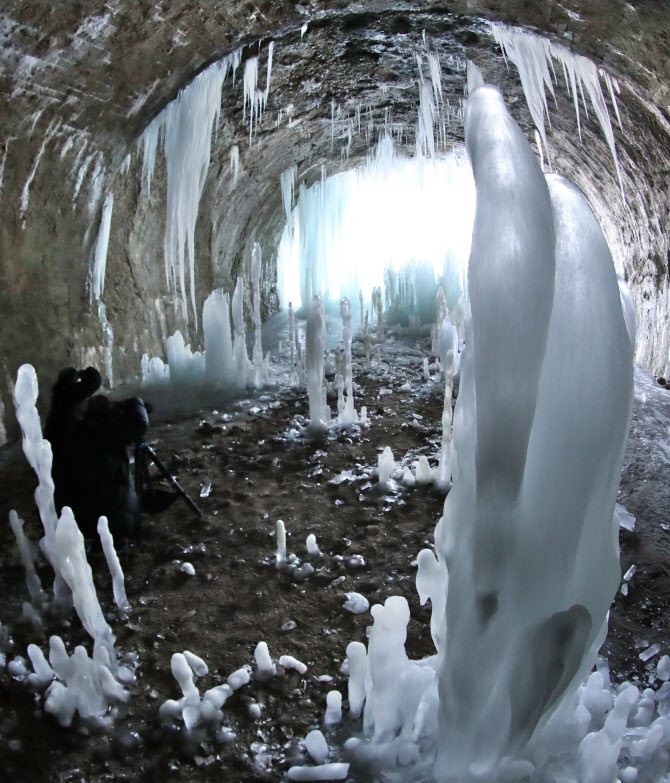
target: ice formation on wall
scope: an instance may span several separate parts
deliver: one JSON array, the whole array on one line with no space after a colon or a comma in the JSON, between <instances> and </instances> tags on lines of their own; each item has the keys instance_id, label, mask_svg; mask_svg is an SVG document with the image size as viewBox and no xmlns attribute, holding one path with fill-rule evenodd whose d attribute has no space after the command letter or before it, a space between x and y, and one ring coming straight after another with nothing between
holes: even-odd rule
<instances>
[{"instance_id":1,"label":"ice formation on wall","mask_svg":"<svg viewBox=\"0 0 670 783\"><path fill-rule=\"evenodd\" d=\"M230 69L234 72L240 61L241 51L237 50L209 67L197 76L146 128L140 140L143 148L143 173L149 189L154 169L157 150L162 140L167 167L167 208L164 250L167 284L182 294L185 315L188 319L186 275L186 253L188 257L190 298L197 329L194 274L195 230L199 205L210 162L213 129L218 122L221 106L221 94L224 81Z\"/></svg>"},{"instance_id":2,"label":"ice formation on wall","mask_svg":"<svg viewBox=\"0 0 670 783\"><path fill-rule=\"evenodd\" d=\"M150 358L145 352L141 361L142 388L172 386L176 389L202 389L234 392L253 384L257 388L262 388L270 379L269 357L263 357L261 342L260 309L260 247L256 242L252 264L252 276L257 273L254 295L254 313L256 328L253 363L248 358L243 310L245 288L242 276L238 278L231 305L229 295L221 289L217 289L210 294L203 306L203 323L205 352L192 351L190 344L186 344L180 330L167 339L167 364L159 357ZM234 330L231 329L231 314Z\"/></svg>"},{"instance_id":3,"label":"ice formation on wall","mask_svg":"<svg viewBox=\"0 0 670 783\"><path fill-rule=\"evenodd\" d=\"M21 197L19 212L22 228L25 228L26 222L26 213L28 208L30 187L35 176L41 160L47 146L60 127L60 120L53 119L46 131L43 140L23 189Z\"/></svg>"},{"instance_id":4,"label":"ice formation on wall","mask_svg":"<svg viewBox=\"0 0 670 783\"><path fill-rule=\"evenodd\" d=\"M100 300L104 291L105 274L114 198L113 194L109 193L106 197L103 205L99 229L95 245L92 271L91 274L91 302Z\"/></svg>"},{"instance_id":5,"label":"ice formation on wall","mask_svg":"<svg viewBox=\"0 0 670 783\"><path fill-rule=\"evenodd\" d=\"M438 151L445 152L452 145L447 133L447 125L453 121L461 122L463 118L462 109L454 111L449 101L444 99L442 85L442 74L440 58L436 49L424 29L423 36L425 52L417 53L416 58L418 72L419 108L415 137L416 156L428 156L433 159ZM465 65L451 54L448 58L449 65L457 70L461 70ZM424 54L427 61L427 77L424 77ZM402 139L402 127L398 138Z\"/></svg>"},{"instance_id":6,"label":"ice formation on wall","mask_svg":"<svg viewBox=\"0 0 670 783\"><path fill-rule=\"evenodd\" d=\"M114 387L113 366L113 355L114 337L112 328L107 318L106 307L101 300L104 289L106 267L114 197L112 193L108 193L103 204L98 234L94 248L90 282L90 301L92 305L96 304L104 342L104 358L108 389Z\"/></svg>"},{"instance_id":7,"label":"ice formation on wall","mask_svg":"<svg viewBox=\"0 0 670 783\"><path fill-rule=\"evenodd\" d=\"M636 309L634 299L631 291L627 283L619 274L617 277L622 307L626 326L629 338L634 350L636 345L636 332L637 328L636 319Z\"/></svg>"},{"instance_id":8,"label":"ice formation on wall","mask_svg":"<svg viewBox=\"0 0 670 783\"><path fill-rule=\"evenodd\" d=\"M393 597L371 610L375 622L369 637L363 729L368 740L351 739L344 746L354 757L376 765L418 766L418 778L431 768L436 780L494 779L499 770L511 778L535 775L560 747L580 769L581 781L610 781L622 743L635 744L634 733L624 737L627 717L640 696L636 688L622 690L613 704L605 669L601 667L585 683L605 634L608 608L620 581L615 504L632 402L632 349L622 311L612 259L599 226L581 194L558 176L544 177L531 147L508 114L498 90L487 85L471 92L467 108L466 141L477 185L477 208L469 270L470 316L454 425L458 473L435 531L436 553L425 549L418 557L417 587L423 604L430 597L433 607L431 630L438 654L422 662L409 661L404 649L409 610L405 598ZM652 760L661 740L670 745L664 717L658 717L653 740L632 757Z\"/></svg>"},{"instance_id":9,"label":"ice formation on wall","mask_svg":"<svg viewBox=\"0 0 670 783\"><path fill-rule=\"evenodd\" d=\"M294 197L297 173L297 166L292 165L280 174L280 182L282 198L282 202L286 217L287 225L291 228L294 205Z\"/></svg>"},{"instance_id":10,"label":"ice formation on wall","mask_svg":"<svg viewBox=\"0 0 670 783\"><path fill-rule=\"evenodd\" d=\"M113 364L113 355L114 337L112 328L106 316L106 307L104 303L98 302L98 317L100 322L104 344L103 348L104 352L104 357L105 371L107 379L107 385L110 390L114 387Z\"/></svg>"},{"instance_id":11,"label":"ice formation on wall","mask_svg":"<svg viewBox=\"0 0 670 783\"><path fill-rule=\"evenodd\" d=\"M591 60L545 38L518 28L492 23L491 30L505 57L517 66L530 113L542 139L546 151L548 164L551 172L551 157L548 146L545 125L545 118L550 121L546 95L547 88L555 101L554 82L556 78L553 60L561 64L568 92L573 98L579 133L581 140L581 127L578 88L581 95L585 111L588 117L585 92L589 97L612 156L622 195L625 199L611 121L600 82L600 76L604 78L620 127L621 123L615 92L619 91L618 83L602 69L598 68Z\"/></svg>"},{"instance_id":12,"label":"ice formation on wall","mask_svg":"<svg viewBox=\"0 0 670 783\"><path fill-rule=\"evenodd\" d=\"M229 169L233 174L233 181L234 185L236 185L239 169L239 146L235 144L231 147L230 154L230 160Z\"/></svg>"},{"instance_id":13,"label":"ice formation on wall","mask_svg":"<svg viewBox=\"0 0 670 783\"><path fill-rule=\"evenodd\" d=\"M249 108L249 142L251 143L254 127L258 126L262 113L266 106L269 93L273 58L274 42L270 42L268 49L266 84L265 90L258 89L259 57L249 58L245 63L243 86L243 122L246 118L247 104Z\"/></svg>"}]
</instances>

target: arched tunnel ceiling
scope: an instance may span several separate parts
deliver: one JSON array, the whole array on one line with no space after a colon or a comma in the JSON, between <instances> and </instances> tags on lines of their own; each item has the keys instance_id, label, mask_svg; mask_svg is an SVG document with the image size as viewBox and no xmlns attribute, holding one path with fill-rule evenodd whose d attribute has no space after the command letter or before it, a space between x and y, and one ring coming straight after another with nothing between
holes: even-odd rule
<instances>
[{"instance_id":1,"label":"arched tunnel ceiling","mask_svg":"<svg viewBox=\"0 0 670 783\"><path fill-rule=\"evenodd\" d=\"M369 148L365 133L355 134L345 157L347 118L371 106L377 127L388 117L404 126L407 145L413 149L418 100L416 54L424 50L423 30L440 56L445 96L456 107L463 94L464 74L450 64L449 56L476 61L487 80L499 85L514 116L531 140L533 128L515 67L508 69L488 29L487 19L525 26L593 59L619 80L623 131L614 128L628 202L622 200L609 151L596 122L583 123L583 145L577 138L573 106L560 78L556 105L551 107L550 147L556 167L583 189L606 231L618 266L630 282L638 305L640 336L638 358L652 370L667 372L670 344L667 222L670 142L670 6L661 2L500 2L496 0L463 0L456 2L203 2L29 2L14 0L0 12L0 140L1 144L0 307L3 313L0 334L7 385L21 362L32 361L48 381L63 363L102 362L104 335L87 287L91 251L106 191L115 195L104 301L115 338L114 360L116 380L135 376L142 352L162 353L165 337L184 322L176 302L166 289L162 250L165 221L165 169L160 153L150 196L141 177L141 157L134 143L147 125L203 68L240 47L245 47L235 87L229 74L223 89L222 110L198 218L196 241L198 305L215 285L231 290L237 273L248 274L251 243L258 239L265 250L264 301L268 313L277 307L273 253L284 222L278 176L291 164L308 183L319 177L322 162L330 174L364 160ZM245 60L260 53L259 85L264 86L268 42L275 41L271 89L266 110L250 144L243 113L241 81ZM240 147L240 173L234 183L228 157L234 143ZM449 143L462 143L463 126L455 121L448 126ZM119 166L128 152L133 153L130 172L120 175ZM333 102L336 107L335 140L332 135Z\"/></svg>"}]
</instances>

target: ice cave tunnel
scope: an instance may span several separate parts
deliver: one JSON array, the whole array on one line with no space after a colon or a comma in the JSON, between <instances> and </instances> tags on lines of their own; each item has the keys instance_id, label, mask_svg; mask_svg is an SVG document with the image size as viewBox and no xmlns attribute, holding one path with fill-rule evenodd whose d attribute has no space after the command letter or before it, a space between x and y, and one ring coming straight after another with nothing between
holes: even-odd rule
<instances>
[{"instance_id":1,"label":"ice cave tunnel","mask_svg":"<svg viewBox=\"0 0 670 783\"><path fill-rule=\"evenodd\" d=\"M518 0L241 2L6 1L0 9L0 336L3 381L0 392L0 531L0 778L9 781L263 781L298 780L598 783L670 782L670 305L670 7L654 0ZM141 516L141 534L125 537L106 501L104 445L96 441L80 463L103 521L91 528L59 502L58 453L43 437L52 386L66 366L97 368L113 406L90 405L85 416L118 409L133 394L152 403L146 449L133 452L149 490L182 488L190 499Z\"/></svg>"}]
</instances>

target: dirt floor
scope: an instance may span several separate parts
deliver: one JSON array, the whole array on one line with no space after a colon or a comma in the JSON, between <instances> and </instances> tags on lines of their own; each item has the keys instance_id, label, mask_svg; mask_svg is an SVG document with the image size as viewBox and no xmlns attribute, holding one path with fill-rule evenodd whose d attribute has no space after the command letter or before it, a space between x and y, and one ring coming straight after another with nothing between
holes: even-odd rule
<instances>
[{"instance_id":1,"label":"dirt floor","mask_svg":"<svg viewBox=\"0 0 670 783\"><path fill-rule=\"evenodd\" d=\"M199 519L180 501L160 515L144 518L142 541L127 543L120 553L132 612L125 620L114 611L109 574L101 554L92 550L90 558L102 607L110 615L119 654L136 653L138 662L129 705L118 710L114 731L82 737L82 726L63 729L41 709L42 697L0 670L0 779L9 782L100 783L111 781L277 781L291 764L306 762L300 740L323 719L327 691L338 689L346 696L347 678L339 672L349 641L364 641L370 613L355 615L342 608L349 590L364 594L373 605L393 595L405 595L411 607L407 649L413 659L434 653L429 631L430 607L420 607L414 585L416 554L430 544L445 497L431 488L404 488L380 494L373 473L381 448L390 445L398 462L411 467L422 453L436 465L444 390L438 379L425 383L422 366L429 339L412 336L408 343L391 342L384 353L385 374L358 373L357 407L366 403L371 427L337 431L316 441L301 434L308 408L305 392L285 389L261 392L252 399L165 418L157 408L150 442L204 513ZM627 596L616 594L605 648L615 679L652 680L656 660L641 662L638 652L656 641L663 647L668 637L670 581L670 507L667 501L668 466L656 448L652 427L664 425L666 390L655 390L647 380L648 396L638 399L619 500L638 518L636 532L621 531L622 574L634 563L638 567ZM156 717L162 701L182 695L169 667L172 653L190 650L208 662L209 674L195 681L201 692L225 681L230 672L253 662L254 647L264 639L274 660L288 653L309 666L305 675L288 670L262 686L253 680L225 702L224 723L236 738L222 743L206 730L188 738L179 726L161 726ZM48 619L41 634L19 620L22 602L28 599L23 573L9 525L0 527L0 619L11 635L5 649L8 661L34 641L46 651L49 635L62 634L70 651L79 643L91 645L77 618ZM17 508L33 541L41 536L31 497L37 481L16 446L2 449L0 514L6 519L9 508ZM275 523L285 520L289 550L305 561L307 534L314 533L323 556L310 559L316 573L299 583L275 568ZM650 422L650 411L663 410L663 421ZM194 577L180 570L184 561L194 565ZM211 494L200 499L201 486L211 483ZM40 569L45 586L51 581L48 567ZM254 703L260 705L260 719L250 716ZM349 735L357 728L346 723L342 731ZM408 382L412 391L399 391Z\"/></svg>"}]
</instances>

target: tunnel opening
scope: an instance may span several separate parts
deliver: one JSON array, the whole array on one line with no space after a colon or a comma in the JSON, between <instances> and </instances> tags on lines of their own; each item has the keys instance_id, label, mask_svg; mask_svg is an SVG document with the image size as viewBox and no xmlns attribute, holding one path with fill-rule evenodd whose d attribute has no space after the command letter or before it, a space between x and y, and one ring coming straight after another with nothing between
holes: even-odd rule
<instances>
[{"instance_id":1,"label":"tunnel opening","mask_svg":"<svg viewBox=\"0 0 670 783\"><path fill-rule=\"evenodd\" d=\"M364 166L328 177L324 176L310 187L300 186L295 207L285 204L289 218L281 236L277 260L280 302L285 309L290 301L298 311L305 310L313 295L319 295L327 307L339 306L340 299L345 296L355 303L362 296L366 302L373 288L381 287L387 319L407 324L409 315L416 315L425 323L432 323L436 316L435 297L438 285L442 284L450 307L467 294L466 280L475 204L474 181L464 148L455 148L450 154L427 158L421 154L410 157L396 150L392 136L385 135Z\"/></svg>"}]
</instances>

